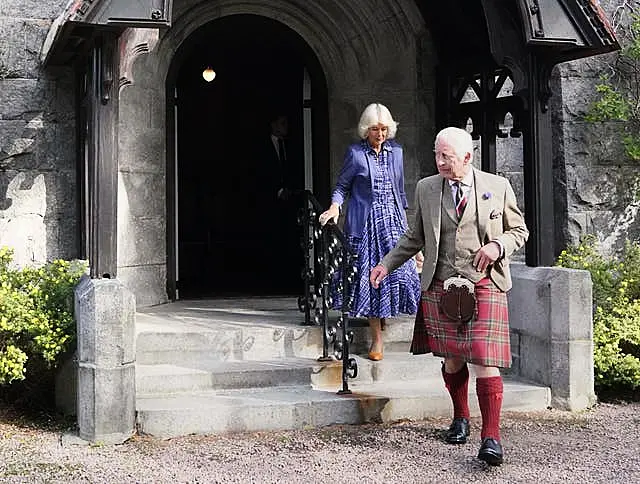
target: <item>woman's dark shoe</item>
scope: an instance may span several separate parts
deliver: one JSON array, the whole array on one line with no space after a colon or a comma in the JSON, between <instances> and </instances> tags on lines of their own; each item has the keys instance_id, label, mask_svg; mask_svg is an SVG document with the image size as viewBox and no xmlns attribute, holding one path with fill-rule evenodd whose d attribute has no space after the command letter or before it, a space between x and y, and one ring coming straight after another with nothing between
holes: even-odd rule
<instances>
[{"instance_id":1,"label":"woman's dark shoe","mask_svg":"<svg viewBox=\"0 0 640 484\"><path fill-rule=\"evenodd\" d=\"M481 446L479 451L478 458L483 461L490 465L495 466L501 465L503 462L503 450L500 442L492 438L484 438Z\"/></svg>"},{"instance_id":2,"label":"woman's dark shoe","mask_svg":"<svg viewBox=\"0 0 640 484\"><path fill-rule=\"evenodd\" d=\"M470 428L468 419L458 417L460 418L454 418L450 426L445 435L445 441L450 444L463 444L467 442L467 438L470 433Z\"/></svg>"}]
</instances>

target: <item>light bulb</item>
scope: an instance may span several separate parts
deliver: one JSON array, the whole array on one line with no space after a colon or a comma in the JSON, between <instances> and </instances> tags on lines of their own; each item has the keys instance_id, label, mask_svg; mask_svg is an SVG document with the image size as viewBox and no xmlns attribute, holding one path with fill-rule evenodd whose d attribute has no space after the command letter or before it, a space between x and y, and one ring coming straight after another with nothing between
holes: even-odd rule
<instances>
[{"instance_id":1,"label":"light bulb","mask_svg":"<svg viewBox=\"0 0 640 484\"><path fill-rule=\"evenodd\" d=\"M206 82L210 82L216 77L216 73L215 72L211 67L207 67L202 73L203 78Z\"/></svg>"}]
</instances>

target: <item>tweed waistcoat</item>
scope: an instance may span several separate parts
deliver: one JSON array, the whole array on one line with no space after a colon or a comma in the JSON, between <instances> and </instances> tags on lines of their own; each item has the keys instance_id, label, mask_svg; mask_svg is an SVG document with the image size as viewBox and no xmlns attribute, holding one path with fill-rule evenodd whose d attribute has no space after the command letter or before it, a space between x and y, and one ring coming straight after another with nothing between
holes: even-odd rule
<instances>
[{"instance_id":1,"label":"tweed waistcoat","mask_svg":"<svg viewBox=\"0 0 640 484\"><path fill-rule=\"evenodd\" d=\"M434 275L436 279L443 280L453 276L460 275L475 283L484 278L486 274L477 272L472 264L476 253L482 246L478 231L478 223L475 190L470 190L467 196L467 205L460 220L458 221L449 183L445 182L443 188L441 212L441 222L437 264Z\"/></svg>"}]
</instances>

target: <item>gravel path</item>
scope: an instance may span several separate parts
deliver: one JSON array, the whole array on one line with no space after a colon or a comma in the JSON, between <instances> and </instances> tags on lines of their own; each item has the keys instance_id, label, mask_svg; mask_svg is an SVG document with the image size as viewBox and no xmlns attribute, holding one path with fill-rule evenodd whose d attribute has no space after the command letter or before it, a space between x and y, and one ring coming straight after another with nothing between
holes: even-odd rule
<instances>
[{"instance_id":1,"label":"gravel path","mask_svg":"<svg viewBox=\"0 0 640 484\"><path fill-rule=\"evenodd\" d=\"M573 414L556 411L503 414L503 444L505 448L505 463L500 467L490 468L476 459L480 419L472 418L472 442L462 446L450 446L441 441L442 430L450 423L445 419L431 419L419 422L400 422L389 425L340 426L295 431L239 434L223 436L193 436L168 440L137 437L120 446L95 446L71 444L59 428L45 430L21 423L0 408L0 483L306 483L440 483L582 483L640 482L640 403L624 404L601 404L586 412Z\"/></svg>"}]
</instances>

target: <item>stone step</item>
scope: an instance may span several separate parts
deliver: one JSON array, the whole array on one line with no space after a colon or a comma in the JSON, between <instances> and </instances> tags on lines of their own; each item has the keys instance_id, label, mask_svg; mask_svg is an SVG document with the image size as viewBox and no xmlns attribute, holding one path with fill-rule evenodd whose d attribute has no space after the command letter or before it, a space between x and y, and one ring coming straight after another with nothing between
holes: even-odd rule
<instances>
[{"instance_id":1,"label":"stone step","mask_svg":"<svg viewBox=\"0 0 640 484\"><path fill-rule=\"evenodd\" d=\"M161 437L230 432L290 429L337 424L354 424L451 415L451 403L440 374L441 359L430 355L413 356L408 353L413 327L413 318L390 319L384 334L385 354L381 362L371 362L366 356L370 341L366 321L354 320L354 341L352 353L358 364L358 376L348 381L352 394L340 396L342 369L340 361L319 362L318 358L322 353L322 335L320 326L300 326L301 317L290 300L276 299L243 300L185 301L146 310L136 315L136 406L139 431ZM512 380L506 377L503 409L528 411L548 408L550 401L550 389ZM471 411L477 416L478 410L473 375L469 387Z\"/></svg>"},{"instance_id":2,"label":"stone step","mask_svg":"<svg viewBox=\"0 0 640 484\"><path fill-rule=\"evenodd\" d=\"M306 326L268 321L262 323L258 320L250 323L222 321L195 317L191 315L169 318L139 312L136 317L136 361L144 365L162 364L191 365L203 360L230 361L262 361L289 357L314 358L321 356L323 351L321 327L315 326ZM390 320L384 333L385 349L389 351L408 351L413 329L413 318L402 317ZM363 326L360 320L360 327L354 327L354 342L352 346L352 354L366 354L370 343L368 328Z\"/></svg>"},{"instance_id":3,"label":"stone step","mask_svg":"<svg viewBox=\"0 0 640 484\"><path fill-rule=\"evenodd\" d=\"M136 386L138 395L170 394L195 391L276 386L312 385L316 387L341 385L342 365L341 361L322 362L309 358L284 358L267 361L223 361L203 359L191 364L177 364L136 365ZM357 377L349 382L405 381L432 377L440 382L440 359L429 355L414 356L407 353L387 352L383 360L376 362L354 355L358 368Z\"/></svg>"},{"instance_id":4,"label":"stone step","mask_svg":"<svg viewBox=\"0 0 640 484\"><path fill-rule=\"evenodd\" d=\"M212 390L268 387L302 385L311 385L311 374L323 372L323 364L312 359L298 358L287 358L278 360L264 361L231 361L227 362L213 361L201 361L196 365L176 365L170 364L148 365L136 364L136 389L137 395L157 395Z\"/></svg>"},{"instance_id":5,"label":"stone step","mask_svg":"<svg viewBox=\"0 0 640 484\"><path fill-rule=\"evenodd\" d=\"M434 384L434 379L395 382L351 383L353 394L341 395L336 393L338 387L317 389L306 385L195 392L188 394L137 397L137 423L139 432L162 438L168 438L191 434L211 434L231 432L279 430L326 426L336 424L357 424L369 422L390 422L405 419L417 420L435 416L448 416L452 413L450 399L442 383ZM550 403L550 392L548 388L515 381L505 377L503 411L529 411L546 409ZM469 385L470 408L473 415L479 415L474 385ZM472 429L476 435L479 429Z\"/></svg>"}]
</instances>

